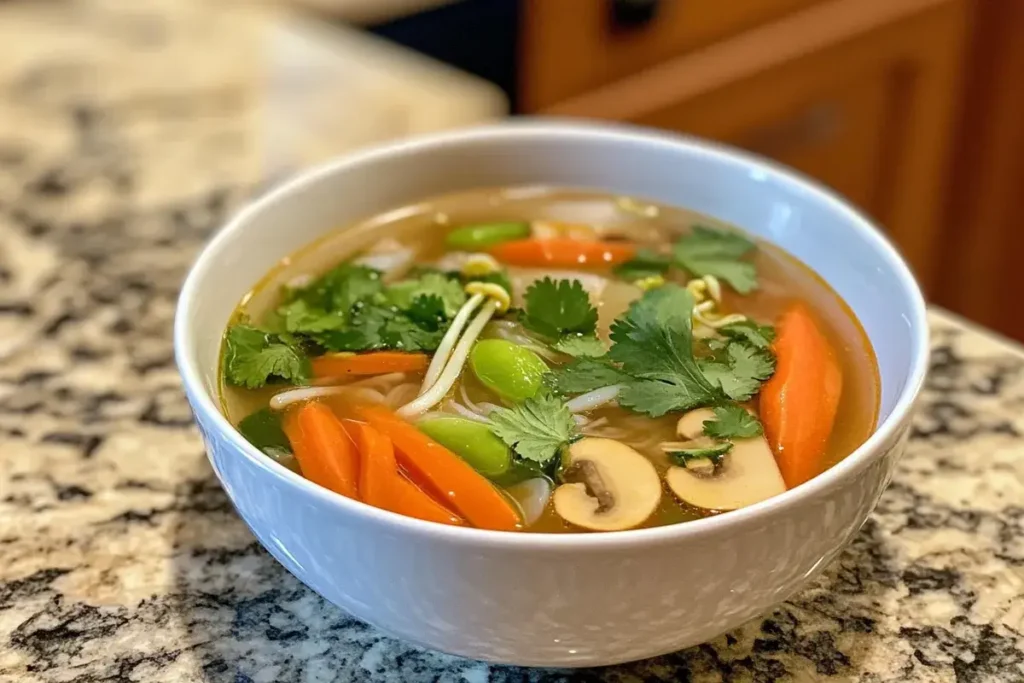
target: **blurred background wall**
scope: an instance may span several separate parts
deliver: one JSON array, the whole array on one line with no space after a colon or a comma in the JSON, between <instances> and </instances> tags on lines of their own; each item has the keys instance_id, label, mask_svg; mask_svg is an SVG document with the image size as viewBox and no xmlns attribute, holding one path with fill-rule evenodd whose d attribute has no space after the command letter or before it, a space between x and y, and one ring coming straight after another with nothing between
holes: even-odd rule
<instances>
[{"instance_id":1,"label":"blurred background wall","mask_svg":"<svg viewBox=\"0 0 1024 683\"><path fill-rule=\"evenodd\" d=\"M491 81L503 90L514 113L564 115L635 122L724 141L782 161L828 184L877 219L911 262L932 301L1023 340L1024 314L1014 312L1024 287L1024 151L1024 2L1013 0L527 0L466 0L444 3L407 0L414 6L405 16L365 17L368 30ZM315 0L323 11L360 4L351 0Z\"/></svg>"}]
</instances>

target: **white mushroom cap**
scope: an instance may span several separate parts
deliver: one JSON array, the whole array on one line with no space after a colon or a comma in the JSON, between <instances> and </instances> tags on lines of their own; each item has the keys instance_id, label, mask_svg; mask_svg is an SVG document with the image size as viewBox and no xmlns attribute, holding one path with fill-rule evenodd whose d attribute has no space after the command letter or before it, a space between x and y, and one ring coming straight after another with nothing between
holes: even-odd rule
<instances>
[{"instance_id":1,"label":"white mushroom cap","mask_svg":"<svg viewBox=\"0 0 1024 683\"><path fill-rule=\"evenodd\" d=\"M713 510L734 510L760 501L784 492L786 487L771 451L763 436L749 439L736 439L733 447L708 474L707 468L671 467L666 476L669 487L678 498L696 507Z\"/></svg>"},{"instance_id":2,"label":"white mushroom cap","mask_svg":"<svg viewBox=\"0 0 1024 683\"><path fill-rule=\"evenodd\" d=\"M661 486L657 472L649 460L625 444L610 439L587 437L572 445L569 450L569 464L565 470L571 476L577 476L582 480L561 485L555 491L553 497L556 512L568 522L577 526L598 531L624 530L640 525L656 510L661 497Z\"/></svg>"}]
</instances>

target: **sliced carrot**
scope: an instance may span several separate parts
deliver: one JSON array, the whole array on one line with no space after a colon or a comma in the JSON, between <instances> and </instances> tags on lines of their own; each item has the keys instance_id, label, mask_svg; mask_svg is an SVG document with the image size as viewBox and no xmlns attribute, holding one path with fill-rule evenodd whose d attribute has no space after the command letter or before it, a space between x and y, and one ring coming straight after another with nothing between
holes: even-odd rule
<instances>
[{"instance_id":1,"label":"sliced carrot","mask_svg":"<svg viewBox=\"0 0 1024 683\"><path fill-rule=\"evenodd\" d=\"M636 250L635 245L628 243L581 240L561 237L548 239L528 239L511 241L496 245L490 249L490 253L501 262L515 266L546 266L567 267L613 265L624 262L632 258Z\"/></svg>"},{"instance_id":2,"label":"sliced carrot","mask_svg":"<svg viewBox=\"0 0 1024 683\"><path fill-rule=\"evenodd\" d=\"M303 476L323 487L352 498L357 498L358 464L358 454L351 439L340 421L326 405L318 402L306 402L284 421L284 427Z\"/></svg>"},{"instance_id":3,"label":"sliced carrot","mask_svg":"<svg viewBox=\"0 0 1024 683\"><path fill-rule=\"evenodd\" d=\"M325 377L385 374L395 372L418 372L426 369L429 362L428 355L421 353L411 353L396 351L380 351L359 354L345 353L327 354L311 360L314 377Z\"/></svg>"},{"instance_id":4,"label":"sliced carrot","mask_svg":"<svg viewBox=\"0 0 1024 683\"><path fill-rule=\"evenodd\" d=\"M408 516L444 524L465 525L465 521L411 483L400 473L391 440L369 425L361 423L347 422L345 427L354 435L361 457L359 492L362 500L368 504Z\"/></svg>"},{"instance_id":5,"label":"sliced carrot","mask_svg":"<svg viewBox=\"0 0 1024 683\"><path fill-rule=\"evenodd\" d=\"M360 454L359 486L358 487L360 499L368 504L383 508L387 507L388 493L390 488L399 475L397 462L391 442L378 431L363 423L346 422L345 427L353 436Z\"/></svg>"},{"instance_id":6,"label":"sliced carrot","mask_svg":"<svg viewBox=\"0 0 1024 683\"><path fill-rule=\"evenodd\" d=\"M388 436L394 444L398 461L416 481L423 482L429 493L458 512L472 525L480 528L515 531L520 525L519 516L510 503L490 482L459 457L424 434L414 426L380 406L362 405L355 407L360 417L370 425Z\"/></svg>"},{"instance_id":7,"label":"sliced carrot","mask_svg":"<svg viewBox=\"0 0 1024 683\"><path fill-rule=\"evenodd\" d=\"M407 479L399 475L394 481L393 487L389 494L389 509L394 512L418 519L457 526L465 526L465 521L460 517L435 500Z\"/></svg>"},{"instance_id":8,"label":"sliced carrot","mask_svg":"<svg viewBox=\"0 0 1024 683\"><path fill-rule=\"evenodd\" d=\"M776 372L760 391L760 416L787 488L792 488L811 479L823 470L826 445L834 424L843 383L841 370L835 352L805 306L798 304L787 310L780 319L773 348L777 358Z\"/></svg>"}]
</instances>

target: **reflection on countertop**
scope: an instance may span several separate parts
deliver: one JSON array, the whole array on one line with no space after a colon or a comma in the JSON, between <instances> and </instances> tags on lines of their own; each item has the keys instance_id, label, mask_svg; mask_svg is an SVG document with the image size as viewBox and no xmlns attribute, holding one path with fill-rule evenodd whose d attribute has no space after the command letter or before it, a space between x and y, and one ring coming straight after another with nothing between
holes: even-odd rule
<instances>
[{"instance_id":1,"label":"reflection on countertop","mask_svg":"<svg viewBox=\"0 0 1024 683\"><path fill-rule=\"evenodd\" d=\"M778 679L856 681L1024 681L1024 356L1019 349L934 311L932 369L908 451L891 486L856 540L811 588L759 619L706 645L646 662L576 673L494 667L427 652L393 640L323 602L270 559L233 511L207 464L173 365L170 331L178 286L194 254L227 213L261 188L268 171L263 115L266 71L251 58L267 25L240 2L221 13L188 1L15 2L0 6L0 378L0 680L278 681L313 680L446 681L773 681Z\"/></svg>"}]
</instances>

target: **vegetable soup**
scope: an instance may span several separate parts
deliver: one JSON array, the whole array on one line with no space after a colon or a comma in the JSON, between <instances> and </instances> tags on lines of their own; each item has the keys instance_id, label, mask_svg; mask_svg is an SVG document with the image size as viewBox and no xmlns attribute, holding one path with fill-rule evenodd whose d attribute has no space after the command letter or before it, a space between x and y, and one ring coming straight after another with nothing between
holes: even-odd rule
<instances>
[{"instance_id":1,"label":"vegetable soup","mask_svg":"<svg viewBox=\"0 0 1024 683\"><path fill-rule=\"evenodd\" d=\"M527 187L461 193L398 209L343 228L284 260L244 299L225 334L221 371L223 410L244 436L269 457L323 487L374 506L437 523L510 531L547 532L613 531L684 522L750 505L804 483L851 453L874 429L879 403L879 374L869 341L851 310L821 278L782 250L708 217L677 208L590 192Z\"/></svg>"}]
</instances>

